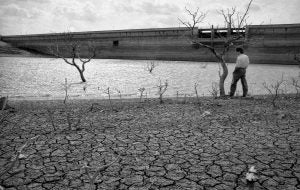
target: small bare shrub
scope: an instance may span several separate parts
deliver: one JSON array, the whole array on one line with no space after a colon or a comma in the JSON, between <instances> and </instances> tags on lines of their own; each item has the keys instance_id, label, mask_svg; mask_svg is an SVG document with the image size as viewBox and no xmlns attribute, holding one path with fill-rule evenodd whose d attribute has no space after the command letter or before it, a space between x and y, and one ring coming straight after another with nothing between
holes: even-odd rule
<instances>
[{"instance_id":1,"label":"small bare shrub","mask_svg":"<svg viewBox=\"0 0 300 190\"><path fill-rule=\"evenodd\" d=\"M210 94L215 98L219 97L218 96L219 86L218 88L218 83L214 82L213 81L211 88L211 90L209 90Z\"/></svg>"},{"instance_id":2,"label":"small bare shrub","mask_svg":"<svg viewBox=\"0 0 300 190\"><path fill-rule=\"evenodd\" d=\"M186 104L187 102L187 94L184 94L184 99L183 104Z\"/></svg>"},{"instance_id":3,"label":"small bare shrub","mask_svg":"<svg viewBox=\"0 0 300 190\"><path fill-rule=\"evenodd\" d=\"M300 81L297 79L293 77L291 79L291 84L294 88L296 92L296 98L299 98L300 90Z\"/></svg>"},{"instance_id":4,"label":"small bare shrub","mask_svg":"<svg viewBox=\"0 0 300 190\"><path fill-rule=\"evenodd\" d=\"M68 90L70 86L68 84L67 78L65 78L64 91L65 89L65 97L63 102L66 106L67 101L69 97L68 92Z\"/></svg>"},{"instance_id":5,"label":"small bare shrub","mask_svg":"<svg viewBox=\"0 0 300 190\"><path fill-rule=\"evenodd\" d=\"M79 115L75 117L78 120L74 123L73 124L72 117L73 117L71 111L72 112L70 108L69 109L68 101L69 99L68 90L70 87L70 85L68 83L67 78L65 78L64 91L65 89L65 97L63 103L64 103L64 107L66 115L66 118L69 130L72 130L74 128L76 129L79 125L81 121L82 114L79 114ZM52 125L54 122L54 113L48 110L48 113L50 117Z\"/></svg>"},{"instance_id":6,"label":"small bare shrub","mask_svg":"<svg viewBox=\"0 0 300 190\"><path fill-rule=\"evenodd\" d=\"M122 94L120 90L118 89L116 89L117 92L119 96L120 101L122 102Z\"/></svg>"},{"instance_id":7,"label":"small bare shrub","mask_svg":"<svg viewBox=\"0 0 300 190\"><path fill-rule=\"evenodd\" d=\"M140 93L140 102L142 102L143 92L144 94L145 88L140 88L138 89Z\"/></svg>"},{"instance_id":8,"label":"small bare shrub","mask_svg":"<svg viewBox=\"0 0 300 190\"><path fill-rule=\"evenodd\" d=\"M283 76L280 80L275 82L276 83L270 84L270 85L265 82L263 84L264 87L268 92L271 96L272 98L272 104L275 109L277 106L276 102L280 95L281 93L282 95L283 90L281 88L283 85L284 83Z\"/></svg>"},{"instance_id":9,"label":"small bare shrub","mask_svg":"<svg viewBox=\"0 0 300 190\"><path fill-rule=\"evenodd\" d=\"M194 86L196 96L198 105L201 105L200 99L198 94L198 90L197 89L198 85L199 84L195 83Z\"/></svg>"},{"instance_id":10,"label":"small bare shrub","mask_svg":"<svg viewBox=\"0 0 300 190\"><path fill-rule=\"evenodd\" d=\"M152 74L154 69L154 68L158 66L158 64L153 61L151 61L151 62L147 64L146 69L150 74Z\"/></svg>"},{"instance_id":11,"label":"small bare shrub","mask_svg":"<svg viewBox=\"0 0 300 190\"><path fill-rule=\"evenodd\" d=\"M7 103L8 101L8 97L1 97L0 100L0 109L1 107L0 114L0 124L3 122L8 115L8 112L5 111L6 108L9 107Z\"/></svg>"},{"instance_id":12,"label":"small bare shrub","mask_svg":"<svg viewBox=\"0 0 300 190\"><path fill-rule=\"evenodd\" d=\"M208 64L209 63L204 63L206 64L202 64L201 67L202 69L206 69L206 68Z\"/></svg>"},{"instance_id":13,"label":"small bare shrub","mask_svg":"<svg viewBox=\"0 0 300 190\"><path fill-rule=\"evenodd\" d=\"M161 82L161 80L159 80L159 85L157 87L158 89L159 101L161 105L163 102L163 95L166 91L168 87L168 83L167 79L163 85Z\"/></svg>"},{"instance_id":14,"label":"small bare shrub","mask_svg":"<svg viewBox=\"0 0 300 190\"><path fill-rule=\"evenodd\" d=\"M110 87L109 87L103 92L108 95L110 107L112 111L113 109L111 98L111 94Z\"/></svg>"},{"instance_id":15,"label":"small bare shrub","mask_svg":"<svg viewBox=\"0 0 300 190\"><path fill-rule=\"evenodd\" d=\"M87 85L84 85L83 88L84 93L86 93L87 89Z\"/></svg>"},{"instance_id":16,"label":"small bare shrub","mask_svg":"<svg viewBox=\"0 0 300 190\"><path fill-rule=\"evenodd\" d=\"M148 93L146 91L145 96L146 101L148 101Z\"/></svg>"}]
</instances>

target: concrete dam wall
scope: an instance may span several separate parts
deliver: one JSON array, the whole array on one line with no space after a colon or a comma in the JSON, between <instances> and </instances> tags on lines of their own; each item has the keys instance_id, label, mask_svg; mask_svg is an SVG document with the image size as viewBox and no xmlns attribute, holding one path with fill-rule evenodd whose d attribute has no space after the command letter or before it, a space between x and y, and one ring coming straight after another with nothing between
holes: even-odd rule
<instances>
[{"instance_id":1,"label":"concrete dam wall","mask_svg":"<svg viewBox=\"0 0 300 190\"><path fill-rule=\"evenodd\" d=\"M147 29L125 30L87 32L81 32L67 33L73 42L77 42L81 44L80 49L81 57L88 57L91 53L87 45L92 45L96 51L96 58L117 59L146 59L169 60L181 60L207 62L217 61L213 54L206 48L197 46L191 43L188 39L192 32L187 28L162 28L158 29ZM287 25L249 25L244 32L245 38L238 42L244 47L246 52L250 57L251 63L268 64L298 64L294 59L294 55L300 53L300 24L291 24ZM52 50L58 46L61 53L65 56L70 56L69 48L66 45L66 34L60 33L54 33L50 34L23 35L7 36L2 36L1 40L19 48L37 52L46 55L50 55ZM213 34L220 31L220 29L195 29L192 34L199 39L201 42L214 45L217 50L222 48L222 39L215 37ZM234 62L236 55L233 46L226 57L227 62Z\"/></svg>"}]
</instances>

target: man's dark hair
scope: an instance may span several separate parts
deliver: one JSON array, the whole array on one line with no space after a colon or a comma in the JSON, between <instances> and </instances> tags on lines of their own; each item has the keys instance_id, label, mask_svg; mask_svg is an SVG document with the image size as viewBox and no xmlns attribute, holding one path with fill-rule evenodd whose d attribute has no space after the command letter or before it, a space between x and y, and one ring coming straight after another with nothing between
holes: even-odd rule
<instances>
[{"instance_id":1,"label":"man's dark hair","mask_svg":"<svg viewBox=\"0 0 300 190\"><path fill-rule=\"evenodd\" d=\"M239 52L243 54L244 52L243 48L238 47L237 49L236 47L236 52Z\"/></svg>"}]
</instances>

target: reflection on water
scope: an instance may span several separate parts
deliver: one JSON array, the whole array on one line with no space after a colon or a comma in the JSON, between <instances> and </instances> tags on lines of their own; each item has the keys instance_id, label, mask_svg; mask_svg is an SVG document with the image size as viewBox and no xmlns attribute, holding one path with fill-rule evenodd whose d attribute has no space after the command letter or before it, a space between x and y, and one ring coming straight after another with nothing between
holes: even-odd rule
<instances>
[{"instance_id":1,"label":"reflection on water","mask_svg":"<svg viewBox=\"0 0 300 190\"><path fill-rule=\"evenodd\" d=\"M65 78L67 78L69 86L68 93L72 98L107 98L106 90L109 86L113 98L119 98L119 91L123 98L137 98L139 93L138 88L146 88L144 93L149 97L157 97L157 87L160 79L163 83L166 79L170 85L164 95L175 97L177 93L182 96L186 95L190 96L194 96L194 84L198 83L198 93L202 95L210 95L213 82L218 82L218 74L219 66L215 63L207 63L179 61L155 61L158 65L154 70L152 74L147 71L147 65L150 61L136 60L105 60L97 59L87 63L85 74L87 82L81 84L79 74L75 68L66 64L61 59L41 58L14 58L2 57L0 60L0 95L18 99L31 98L46 99L63 98L65 93L64 88ZM299 66L259 65L251 64L247 71L247 77L249 88L249 93L254 94L264 94L266 92L263 86L263 82L270 84L280 80L282 76L288 81L292 77L297 77L300 81L299 70ZM234 67L234 64L229 64L229 74L225 84L226 92L228 93ZM289 92L295 90L286 82L283 90ZM237 92L241 94L241 85L239 82Z\"/></svg>"}]
</instances>

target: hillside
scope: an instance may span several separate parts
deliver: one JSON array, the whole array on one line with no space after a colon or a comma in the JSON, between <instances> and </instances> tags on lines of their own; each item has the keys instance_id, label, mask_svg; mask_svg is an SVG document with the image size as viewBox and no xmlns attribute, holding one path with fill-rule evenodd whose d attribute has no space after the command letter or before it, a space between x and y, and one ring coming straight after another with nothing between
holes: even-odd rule
<instances>
[{"instance_id":1,"label":"hillside","mask_svg":"<svg viewBox=\"0 0 300 190\"><path fill-rule=\"evenodd\" d=\"M2 41L0 41L0 57L13 57L11 56L16 57L14 56L19 57L23 57L36 56L36 55L24 50L22 50L18 48L14 47L9 44Z\"/></svg>"}]
</instances>

